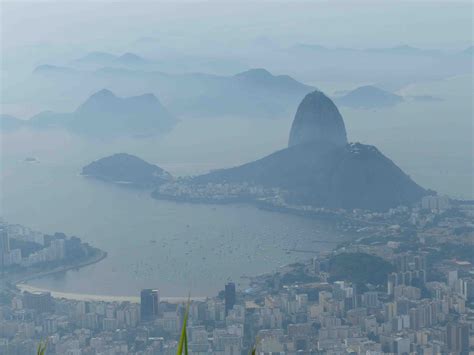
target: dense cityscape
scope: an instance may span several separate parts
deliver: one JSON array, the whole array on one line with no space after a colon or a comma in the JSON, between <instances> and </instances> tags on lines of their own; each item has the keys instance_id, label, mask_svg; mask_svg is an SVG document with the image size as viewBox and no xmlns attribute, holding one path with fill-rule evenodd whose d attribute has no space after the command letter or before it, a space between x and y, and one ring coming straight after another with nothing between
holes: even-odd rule
<instances>
[{"instance_id":1,"label":"dense cityscape","mask_svg":"<svg viewBox=\"0 0 474 355\"><path fill-rule=\"evenodd\" d=\"M188 326L189 352L194 353L245 354L255 345L257 353L348 354L468 354L473 348L474 306L473 225L474 207L470 202L454 201L444 197L425 197L415 208L399 207L384 213L352 211L353 219L340 224L347 226L355 223L359 237L340 245L331 252L319 253L308 251L307 262L287 265L271 273L252 277L247 289L237 289L235 283L229 282L217 296L204 299L191 299ZM1 246L2 270L9 270L8 277L3 274L0 313L0 354L33 354L40 340L48 340L48 354L82 355L161 354L175 354L186 304L186 294L181 301L160 300L160 290L146 289L141 291L139 302L113 302L56 298L46 291L21 291L14 285L20 278L66 265L77 250L88 250L78 237L69 238L63 234L44 235L24 227L2 222ZM75 263L91 259L85 254L76 255Z\"/></svg>"}]
</instances>

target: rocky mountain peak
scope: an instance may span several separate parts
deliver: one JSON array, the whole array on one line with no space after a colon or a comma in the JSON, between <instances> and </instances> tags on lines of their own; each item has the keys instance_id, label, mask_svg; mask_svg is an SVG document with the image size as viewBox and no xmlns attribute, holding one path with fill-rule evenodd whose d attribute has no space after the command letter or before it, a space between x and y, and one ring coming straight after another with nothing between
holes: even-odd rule
<instances>
[{"instance_id":1,"label":"rocky mountain peak","mask_svg":"<svg viewBox=\"0 0 474 355\"><path fill-rule=\"evenodd\" d=\"M347 142L347 137L343 119L339 111L330 98L320 91L314 91L306 96L300 104L297 110L291 129L289 139L289 147L301 144L316 142L320 142L329 143L338 146L344 146Z\"/></svg>"}]
</instances>

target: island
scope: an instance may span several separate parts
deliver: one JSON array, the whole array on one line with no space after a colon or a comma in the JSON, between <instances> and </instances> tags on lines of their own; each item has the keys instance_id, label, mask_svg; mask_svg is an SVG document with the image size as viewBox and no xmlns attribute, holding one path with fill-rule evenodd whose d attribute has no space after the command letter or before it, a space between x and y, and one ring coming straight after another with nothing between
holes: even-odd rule
<instances>
[{"instance_id":1,"label":"island","mask_svg":"<svg viewBox=\"0 0 474 355\"><path fill-rule=\"evenodd\" d=\"M341 96L335 98L335 101L338 105L346 107L362 109L374 109L394 106L404 101L403 97L371 85L358 87Z\"/></svg>"},{"instance_id":2,"label":"island","mask_svg":"<svg viewBox=\"0 0 474 355\"><path fill-rule=\"evenodd\" d=\"M145 188L150 187L155 187L172 180L172 175L156 165L151 164L133 155L123 153L119 153L106 157L102 158L89 164L82 169L82 175L105 181Z\"/></svg>"}]
</instances>

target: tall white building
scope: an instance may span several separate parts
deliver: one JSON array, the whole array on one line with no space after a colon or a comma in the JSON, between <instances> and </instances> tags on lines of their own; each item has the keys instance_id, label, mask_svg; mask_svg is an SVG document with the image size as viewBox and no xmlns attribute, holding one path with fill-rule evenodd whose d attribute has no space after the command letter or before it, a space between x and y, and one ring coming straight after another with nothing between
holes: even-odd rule
<instances>
[{"instance_id":1,"label":"tall white building","mask_svg":"<svg viewBox=\"0 0 474 355\"><path fill-rule=\"evenodd\" d=\"M8 232L7 232L6 228L2 227L0 227L0 266L3 266L2 267L6 265L6 260L7 256L10 252L10 248Z\"/></svg>"},{"instance_id":2,"label":"tall white building","mask_svg":"<svg viewBox=\"0 0 474 355\"><path fill-rule=\"evenodd\" d=\"M421 205L422 209L434 211L442 211L448 209L450 206L450 202L448 197L446 196L424 196L421 201Z\"/></svg>"},{"instance_id":3,"label":"tall white building","mask_svg":"<svg viewBox=\"0 0 474 355\"><path fill-rule=\"evenodd\" d=\"M448 285L451 289L455 289L458 279L458 274L457 270L453 270L448 272Z\"/></svg>"}]
</instances>

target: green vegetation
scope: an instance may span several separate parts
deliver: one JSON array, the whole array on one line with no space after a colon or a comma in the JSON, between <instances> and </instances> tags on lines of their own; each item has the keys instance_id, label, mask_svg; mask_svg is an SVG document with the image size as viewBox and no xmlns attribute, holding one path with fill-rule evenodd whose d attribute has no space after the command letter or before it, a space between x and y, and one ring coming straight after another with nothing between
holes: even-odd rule
<instances>
[{"instance_id":1,"label":"green vegetation","mask_svg":"<svg viewBox=\"0 0 474 355\"><path fill-rule=\"evenodd\" d=\"M186 331L188 315L189 313L190 301L189 298L184 316L180 339L178 344L177 355L182 355L184 349L184 355L188 355L188 350L187 329Z\"/></svg>"},{"instance_id":2,"label":"green vegetation","mask_svg":"<svg viewBox=\"0 0 474 355\"><path fill-rule=\"evenodd\" d=\"M289 285L297 283L305 283L316 282L320 280L319 277L313 276L308 274L305 270L305 265L301 263L294 263L288 266L292 267L291 271L286 273L281 276L280 281L282 285ZM273 287L273 280L271 283L271 287Z\"/></svg>"},{"instance_id":3,"label":"green vegetation","mask_svg":"<svg viewBox=\"0 0 474 355\"><path fill-rule=\"evenodd\" d=\"M40 342L38 345L37 351L37 355L44 355L46 354L47 342Z\"/></svg>"},{"instance_id":4,"label":"green vegetation","mask_svg":"<svg viewBox=\"0 0 474 355\"><path fill-rule=\"evenodd\" d=\"M367 284L371 284L379 286L384 286L386 283L388 274L394 270L394 266L380 257L363 253L342 253L332 257L329 262L329 271L331 280L344 280L363 285Z\"/></svg>"},{"instance_id":5,"label":"green vegetation","mask_svg":"<svg viewBox=\"0 0 474 355\"><path fill-rule=\"evenodd\" d=\"M444 243L440 244L436 251L431 252L428 257L428 261L430 265L439 260L450 259L454 259L467 261L474 264L474 245L464 244Z\"/></svg>"},{"instance_id":6,"label":"green vegetation","mask_svg":"<svg viewBox=\"0 0 474 355\"><path fill-rule=\"evenodd\" d=\"M22 240L20 239L10 238L10 248L13 249L20 249L22 257L25 258L29 256L31 254L38 251L44 247L40 244L35 242Z\"/></svg>"}]
</instances>

